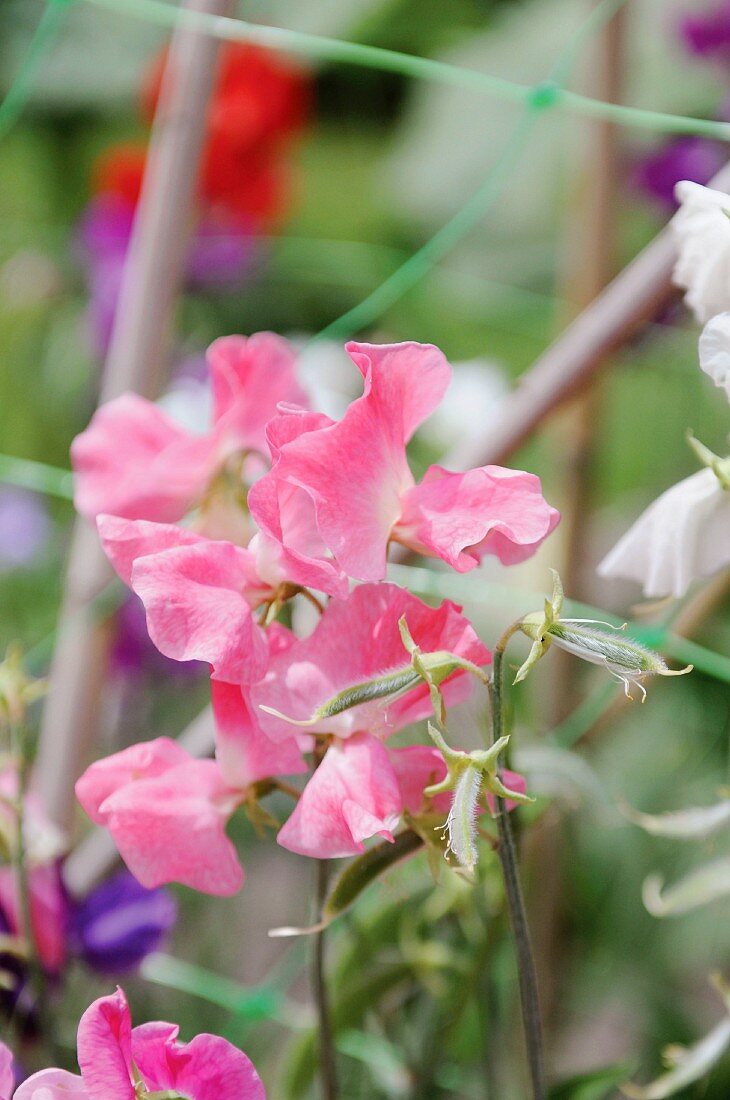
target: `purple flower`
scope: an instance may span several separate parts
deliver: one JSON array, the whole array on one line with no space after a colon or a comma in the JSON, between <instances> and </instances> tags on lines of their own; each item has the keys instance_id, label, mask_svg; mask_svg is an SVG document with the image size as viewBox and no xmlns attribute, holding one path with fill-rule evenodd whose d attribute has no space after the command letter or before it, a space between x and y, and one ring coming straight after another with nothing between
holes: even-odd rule
<instances>
[{"instance_id":1,"label":"purple flower","mask_svg":"<svg viewBox=\"0 0 730 1100\"><path fill-rule=\"evenodd\" d=\"M97 354L102 358L108 349L127 251L134 222L135 206L117 195L102 194L91 200L79 224L78 237L90 292L89 316L92 344ZM190 245L187 268L187 283L198 288L219 288L226 285L236 285L251 275L258 256L257 241L247 226L210 218L200 222Z\"/></svg>"},{"instance_id":2,"label":"purple flower","mask_svg":"<svg viewBox=\"0 0 730 1100\"><path fill-rule=\"evenodd\" d=\"M82 957L90 967L102 974L119 974L135 969L147 955L158 949L175 922L177 915L176 903L170 893L161 888L150 890L145 888L126 870L122 870L94 890L73 908L70 923L70 940L74 952Z\"/></svg>"},{"instance_id":3,"label":"purple flower","mask_svg":"<svg viewBox=\"0 0 730 1100\"><path fill-rule=\"evenodd\" d=\"M192 242L187 267L187 278L192 285L203 288L236 285L251 274L259 255L258 243L250 228L243 226L235 226L225 221L208 219L200 222Z\"/></svg>"},{"instance_id":4,"label":"purple flower","mask_svg":"<svg viewBox=\"0 0 730 1100\"><path fill-rule=\"evenodd\" d=\"M31 564L39 555L48 542L51 529L51 522L41 497L32 492L12 487L0 487L0 571Z\"/></svg>"},{"instance_id":5,"label":"purple flower","mask_svg":"<svg viewBox=\"0 0 730 1100\"><path fill-rule=\"evenodd\" d=\"M730 58L730 2L726 2L712 8L703 15L689 15L684 17L679 24L680 37L691 52L700 57L715 57L724 60Z\"/></svg>"},{"instance_id":6,"label":"purple flower","mask_svg":"<svg viewBox=\"0 0 730 1100\"><path fill-rule=\"evenodd\" d=\"M649 155L637 167L634 178L638 187L668 210L675 210L677 205L674 196L674 189L677 182L687 180L705 185L725 163L726 155L719 144L707 138L687 136L677 138Z\"/></svg>"}]
</instances>

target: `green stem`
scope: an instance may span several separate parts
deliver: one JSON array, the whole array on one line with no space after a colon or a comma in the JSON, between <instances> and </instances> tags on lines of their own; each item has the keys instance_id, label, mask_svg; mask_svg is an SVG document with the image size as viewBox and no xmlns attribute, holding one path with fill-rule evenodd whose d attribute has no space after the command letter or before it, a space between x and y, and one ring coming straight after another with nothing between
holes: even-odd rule
<instances>
[{"instance_id":1,"label":"green stem","mask_svg":"<svg viewBox=\"0 0 730 1100\"><path fill-rule=\"evenodd\" d=\"M12 485L68 500L73 500L73 474L67 470L36 461L0 454L0 481Z\"/></svg>"},{"instance_id":2,"label":"green stem","mask_svg":"<svg viewBox=\"0 0 730 1100\"><path fill-rule=\"evenodd\" d=\"M4 137L17 121L25 107L30 94L35 76L48 49L54 40L61 26L64 15L64 9L69 5L63 0L48 0L45 8L21 65L0 106L0 138Z\"/></svg>"},{"instance_id":3,"label":"green stem","mask_svg":"<svg viewBox=\"0 0 730 1100\"><path fill-rule=\"evenodd\" d=\"M312 983L318 1023L319 1062L322 1100L337 1100L338 1093L335 1046L326 975L326 931L322 930L314 934L312 966ZM325 860L316 860L315 879L316 921L320 920L326 902L329 876L329 862ZM320 766L327 747L318 744L315 748L314 759L314 771Z\"/></svg>"},{"instance_id":4,"label":"green stem","mask_svg":"<svg viewBox=\"0 0 730 1100\"><path fill-rule=\"evenodd\" d=\"M545 1100L546 1095L541 1024L536 970L518 869L517 856L510 818L503 799L496 798L496 814L499 838L499 853L511 926L516 950L522 1017L532 1088L532 1100ZM504 732L504 678L503 671L504 651L509 640L519 628L519 623L515 623L500 638L494 652L492 697L493 719L493 740L498 740Z\"/></svg>"}]
</instances>

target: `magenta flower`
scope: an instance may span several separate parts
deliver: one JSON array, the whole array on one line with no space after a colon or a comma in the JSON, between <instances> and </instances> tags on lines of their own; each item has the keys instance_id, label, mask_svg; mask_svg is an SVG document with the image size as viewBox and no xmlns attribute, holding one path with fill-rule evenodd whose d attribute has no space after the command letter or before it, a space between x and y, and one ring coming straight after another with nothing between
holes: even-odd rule
<instances>
[{"instance_id":1,"label":"magenta flower","mask_svg":"<svg viewBox=\"0 0 730 1100\"><path fill-rule=\"evenodd\" d=\"M215 478L232 456L250 451L264 453L266 445L265 427L281 402L307 402L294 376L295 353L286 342L272 333L259 333L249 338L234 336L220 338L207 350L214 400L213 422L207 434L195 435L180 426L154 404L133 394L125 394L98 409L86 430L73 440L71 455L76 477L76 508L91 519L104 512L127 518L174 522L200 503Z\"/></svg>"},{"instance_id":2,"label":"magenta flower","mask_svg":"<svg viewBox=\"0 0 730 1100\"><path fill-rule=\"evenodd\" d=\"M233 683L258 679L265 671L268 652L267 634L256 623L251 611L274 593L269 585L260 579L252 551L224 541L213 541L184 528L145 521L131 521L103 515L98 518L99 533L106 553L119 575L141 599L145 607L150 638L164 655L178 661L201 660L212 665L214 678Z\"/></svg>"},{"instance_id":3,"label":"magenta flower","mask_svg":"<svg viewBox=\"0 0 730 1100\"><path fill-rule=\"evenodd\" d=\"M693 14L685 16L680 22L679 33L685 44L691 52L700 57L715 57L725 60L730 56L730 3L726 1L713 7L703 14Z\"/></svg>"},{"instance_id":4,"label":"magenta flower","mask_svg":"<svg viewBox=\"0 0 730 1100\"><path fill-rule=\"evenodd\" d=\"M252 705L259 710L261 730L273 740L285 743L300 732L287 721L259 709L263 706L273 707L296 720L307 720L321 704L345 689L409 665L397 622L404 614L416 644L425 652L446 650L482 666L492 658L456 605L446 601L434 610L397 586L383 584L358 586L346 600L332 600L313 633L271 657L264 680L247 689ZM281 845L301 854L324 858L352 855L363 850L363 840L378 834L389 840L406 804L414 798L410 786L404 796L391 756L382 742L390 734L432 713L426 684L417 684L393 701L376 700L355 706L312 727L314 732L331 734L334 739L277 839ZM464 673L456 672L444 682L444 695L450 703L466 696L472 684Z\"/></svg>"},{"instance_id":5,"label":"magenta flower","mask_svg":"<svg viewBox=\"0 0 730 1100\"><path fill-rule=\"evenodd\" d=\"M560 515L542 499L537 476L490 466L456 474L433 465L417 486L407 463L406 445L417 428L439 404L450 380L450 366L437 347L412 343L379 346L351 343L346 348L364 378L364 394L350 405L340 422L285 409L268 429L273 466L249 492L250 512L270 543L280 546L280 557L294 582L315 584L313 570L319 573L317 586L333 595L341 593L345 576L373 582L385 577L388 543L393 540L426 555L442 558L462 573L475 567L485 554L495 554L507 565L528 558L557 524Z\"/></svg>"},{"instance_id":6,"label":"magenta flower","mask_svg":"<svg viewBox=\"0 0 730 1100\"><path fill-rule=\"evenodd\" d=\"M43 1070L29 1078L15 1093L15 1100L61 1100L70 1095L82 1100L133 1100L150 1092L184 1096L194 1100L265 1100L265 1090L256 1070L246 1055L223 1038L208 1034L198 1034L189 1044L178 1041L178 1027L161 1021L132 1028L130 1010L123 991L117 988L116 993L96 1001L86 1010L79 1023L76 1045L81 1076L57 1069Z\"/></svg>"},{"instance_id":7,"label":"magenta flower","mask_svg":"<svg viewBox=\"0 0 730 1100\"><path fill-rule=\"evenodd\" d=\"M691 136L684 136L675 139L650 154L636 167L635 179L639 188L669 211L675 210L678 205L675 195L675 187L680 180L688 180L704 185L719 171L726 159L721 145L706 138Z\"/></svg>"},{"instance_id":8,"label":"magenta flower","mask_svg":"<svg viewBox=\"0 0 730 1100\"><path fill-rule=\"evenodd\" d=\"M15 1078L13 1066L14 1059L12 1053L8 1047L0 1041L0 1100L11 1100L15 1084Z\"/></svg>"}]
</instances>

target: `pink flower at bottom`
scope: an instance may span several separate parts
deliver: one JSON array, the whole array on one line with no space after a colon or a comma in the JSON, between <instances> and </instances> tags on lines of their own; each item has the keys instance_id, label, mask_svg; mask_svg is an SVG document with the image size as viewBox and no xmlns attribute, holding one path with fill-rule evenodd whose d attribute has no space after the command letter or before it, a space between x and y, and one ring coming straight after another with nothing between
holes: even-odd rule
<instances>
[{"instance_id":1,"label":"pink flower at bottom","mask_svg":"<svg viewBox=\"0 0 730 1100\"><path fill-rule=\"evenodd\" d=\"M13 1056L11 1051L5 1044L0 1041L0 1100L10 1100L13 1092L14 1085Z\"/></svg>"},{"instance_id":2,"label":"pink flower at bottom","mask_svg":"<svg viewBox=\"0 0 730 1100\"><path fill-rule=\"evenodd\" d=\"M81 1100L136 1100L135 1078L149 1092L170 1092L195 1100L266 1100L264 1087L252 1063L244 1053L223 1038L208 1034L199 1034L189 1043L179 1042L177 1025L157 1022L132 1028L130 1010L123 991L119 988L114 994L98 999L86 1011L79 1022L77 1047L81 1077L56 1069L43 1070L29 1078L15 1093L15 1100L61 1100L69 1095Z\"/></svg>"}]
</instances>

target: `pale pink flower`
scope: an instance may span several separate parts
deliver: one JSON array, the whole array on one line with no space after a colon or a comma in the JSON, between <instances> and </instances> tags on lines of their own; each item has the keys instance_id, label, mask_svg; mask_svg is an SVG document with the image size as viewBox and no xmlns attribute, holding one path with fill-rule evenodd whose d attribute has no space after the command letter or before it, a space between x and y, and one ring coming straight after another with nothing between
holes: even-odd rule
<instances>
[{"instance_id":1,"label":"pale pink flower","mask_svg":"<svg viewBox=\"0 0 730 1100\"><path fill-rule=\"evenodd\" d=\"M92 764L76 783L76 795L92 822L107 827L127 867L144 886L151 888L170 882L178 882L205 893L227 896L237 892L243 881L243 872L233 844L225 833L226 822L245 796L245 792L229 786L215 761L194 759L180 746L165 737L138 744Z\"/></svg>"},{"instance_id":2,"label":"pale pink flower","mask_svg":"<svg viewBox=\"0 0 730 1100\"><path fill-rule=\"evenodd\" d=\"M620 577L640 582L647 597L683 596L694 579L708 577L730 563L730 490L725 489L712 469L706 468L679 482L656 499L619 541L598 566L599 576Z\"/></svg>"},{"instance_id":3,"label":"pale pink flower","mask_svg":"<svg viewBox=\"0 0 730 1100\"><path fill-rule=\"evenodd\" d=\"M674 270L674 282L685 290L685 299L699 322L704 324L714 316L730 308L730 220L726 212L730 209L730 195L686 180L676 184L675 194L680 207L671 224L678 249L678 257Z\"/></svg>"},{"instance_id":4,"label":"pale pink flower","mask_svg":"<svg viewBox=\"0 0 730 1100\"><path fill-rule=\"evenodd\" d=\"M139 1080L145 1093L169 1093L187 1097L191 1100L265 1100L265 1090L256 1070L246 1055L222 1037L201 1033L188 1043L179 1042L177 1025L155 1022L132 1028L130 1010L123 991L117 988L116 993L93 1002L80 1019L77 1040L77 1051L81 1077L56 1069L43 1070L29 1078L15 1093L15 1100L62 1100L69 1095L81 1100L135 1100L140 1093L134 1083Z\"/></svg>"},{"instance_id":5,"label":"pale pink flower","mask_svg":"<svg viewBox=\"0 0 730 1100\"><path fill-rule=\"evenodd\" d=\"M154 404L133 394L126 394L102 406L72 445L71 455L76 477L76 508L91 519L104 512L128 518L175 522L200 502L220 469L233 454L266 451L265 427L282 401L306 404L306 396L294 377L295 353L286 341L271 333L259 333L247 338L240 336L223 337L212 344L207 353L213 392L213 422L207 434L197 436L180 426Z\"/></svg>"},{"instance_id":6,"label":"pale pink flower","mask_svg":"<svg viewBox=\"0 0 730 1100\"><path fill-rule=\"evenodd\" d=\"M272 740L287 741L300 732L287 721L259 709L263 706L273 707L295 720L307 720L322 704L343 690L409 665L410 659L404 647L397 622L404 615L415 642L425 652L446 650L482 666L492 658L456 605L446 601L434 610L403 589L387 584L358 586L346 600L332 599L313 633L271 658L266 676L249 689L251 702L259 711L261 728ZM335 737L278 838L282 845L299 853L322 858L350 855L362 851L364 839L377 834L389 839L404 807L404 796L391 757L382 742L388 735L432 713L426 684L418 683L395 699L374 700L353 707L312 726L313 732L328 733ZM446 701L453 702L466 696L472 686L467 675L458 671L443 683Z\"/></svg>"},{"instance_id":7,"label":"pale pink flower","mask_svg":"<svg viewBox=\"0 0 730 1100\"><path fill-rule=\"evenodd\" d=\"M700 337L699 344L699 357L701 369L709 376L717 387L723 390L730 401L730 312L726 311L717 315L707 323ZM730 294L728 303L730 306Z\"/></svg>"},{"instance_id":8,"label":"pale pink flower","mask_svg":"<svg viewBox=\"0 0 730 1100\"><path fill-rule=\"evenodd\" d=\"M419 552L442 558L462 573L476 566L485 553L492 553L508 564L531 555L558 522L559 514L542 499L539 480L535 476L490 466L460 474L431 466L421 484L416 486L406 458L406 445L418 427L441 402L452 374L444 355L432 345L406 343L383 346L349 343L346 350L364 377L364 395L352 402L340 422L286 411L269 426L268 436L272 454L272 470L253 486L248 497L251 514L269 539L282 545L291 579L309 585L313 566L330 571L316 586L333 594L341 593L343 575L373 582L385 577L388 542L394 539Z\"/></svg>"},{"instance_id":9,"label":"pale pink flower","mask_svg":"<svg viewBox=\"0 0 730 1100\"><path fill-rule=\"evenodd\" d=\"M103 515L98 518L98 528L104 550L120 576L142 600L146 611L148 631L153 642L163 654L178 661L205 660L212 666L214 678L232 683L258 679L265 670L268 652L267 636L254 619L253 610L274 593L271 587L261 580L253 551L222 541L214 541L174 525L129 520Z\"/></svg>"}]
</instances>

